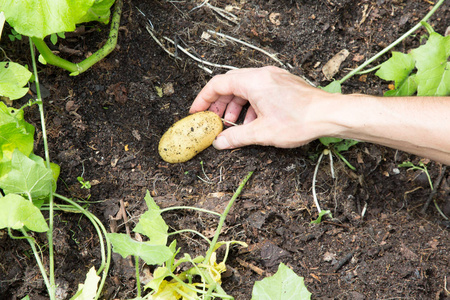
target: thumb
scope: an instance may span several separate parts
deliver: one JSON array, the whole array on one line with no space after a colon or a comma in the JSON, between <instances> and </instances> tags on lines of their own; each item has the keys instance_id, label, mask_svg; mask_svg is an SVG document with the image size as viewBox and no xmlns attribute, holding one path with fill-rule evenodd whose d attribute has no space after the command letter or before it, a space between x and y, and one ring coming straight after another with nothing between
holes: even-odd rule
<instances>
[{"instance_id":1,"label":"thumb","mask_svg":"<svg viewBox=\"0 0 450 300\"><path fill-rule=\"evenodd\" d=\"M256 127L258 119L254 121L247 124L235 126L229 128L220 133L214 141L213 145L217 150L232 149L258 143L257 125Z\"/></svg>"}]
</instances>

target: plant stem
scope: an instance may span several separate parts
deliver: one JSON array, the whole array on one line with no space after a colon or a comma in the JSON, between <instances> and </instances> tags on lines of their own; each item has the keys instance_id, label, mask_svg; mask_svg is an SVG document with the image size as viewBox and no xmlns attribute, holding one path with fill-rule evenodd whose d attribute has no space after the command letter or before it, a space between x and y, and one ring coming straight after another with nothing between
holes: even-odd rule
<instances>
[{"instance_id":1,"label":"plant stem","mask_svg":"<svg viewBox=\"0 0 450 300\"><path fill-rule=\"evenodd\" d=\"M78 75L86 70L112 52L115 48L117 43L118 33L123 4L123 0L116 0L114 11L111 22L110 32L107 40L103 47L98 50L93 54L79 63L76 64L68 61L52 53L52 52L47 45L42 39L34 37L32 39L40 53L46 61L48 63L64 69L70 71L72 76Z\"/></svg>"},{"instance_id":2,"label":"plant stem","mask_svg":"<svg viewBox=\"0 0 450 300\"><path fill-rule=\"evenodd\" d=\"M206 254L205 258L203 262L204 264L208 264L217 242L223 226L227 216L232 206L237 198L240 194L243 188L254 172L252 171L248 173L248 174L242 181L232 198L229 202L223 213L219 221L215 234L208 250Z\"/></svg>"},{"instance_id":3,"label":"plant stem","mask_svg":"<svg viewBox=\"0 0 450 300\"><path fill-rule=\"evenodd\" d=\"M109 270L111 259L111 246L109 238L107 236L107 232L105 228L99 219L94 215L85 209L73 200L58 194L55 194L56 197L71 204L71 205L75 207L89 219L95 228L99 237L100 247L101 249L102 263L97 273L98 276L102 271L103 273L102 278L100 284L98 288L97 294L95 299L99 298L104 285L105 284L107 275ZM104 245L103 237L106 241L106 248ZM106 259L105 256L105 247L106 249Z\"/></svg>"},{"instance_id":4,"label":"plant stem","mask_svg":"<svg viewBox=\"0 0 450 300\"><path fill-rule=\"evenodd\" d=\"M316 179L319 167L324 155L326 150L328 150L329 149L325 149L320 155L314 171L313 176L312 183L312 187L313 199L319 214L320 214L321 210L317 197L315 187L316 183Z\"/></svg>"},{"instance_id":5,"label":"plant stem","mask_svg":"<svg viewBox=\"0 0 450 300\"><path fill-rule=\"evenodd\" d=\"M49 292L49 298L53 300L54 299L56 299L54 295L50 294L51 286L45 269L43 265L42 261L39 256L35 245L35 241L34 238L30 237L27 233L22 227L21 229L22 233L29 243L31 247L37 263L43 277L43 279L47 288ZM16 238L18 237L12 237L14 236L10 235L11 237Z\"/></svg>"},{"instance_id":6,"label":"plant stem","mask_svg":"<svg viewBox=\"0 0 450 300\"><path fill-rule=\"evenodd\" d=\"M142 298L141 297L141 286L140 282L139 265L139 256L135 256L135 260L136 278L137 296L138 299Z\"/></svg>"},{"instance_id":7,"label":"plant stem","mask_svg":"<svg viewBox=\"0 0 450 300\"><path fill-rule=\"evenodd\" d=\"M173 232L172 232L168 234L169 236L182 233L185 232L190 232L198 235L208 242L208 244L211 244L211 241L205 236L199 232L195 230L189 229L182 229L184 230L180 230Z\"/></svg>"},{"instance_id":8,"label":"plant stem","mask_svg":"<svg viewBox=\"0 0 450 300\"><path fill-rule=\"evenodd\" d=\"M77 72L81 73L81 70L79 69L77 64L68 61L54 54L47 45L44 41L44 40L36 37L32 37L31 39L40 53L47 63L64 69L69 71L72 73Z\"/></svg>"},{"instance_id":9,"label":"plant stem","mask_svg":"<svg viewBox=\"0 0 450 300\"><path fill-rule=\"evenodd\" d=\"M207 213L212 214L218 216L222 216L221 214L216 212L200 208L196 207L186 206L172 206L174 207L169 207L160 210L160 213L166 212L171 210L182 209L182 210L189 209L196 210L198 211Z\"/></svg>"},{"instance_id":10,"label":"plant stem","mask_svg":"<svg viewBox=\"0 0 450 300\"><path fill-rule=\"evenodd\" d=\"M50 281L49 290L49 295L50 299L55 299L56 295L55 272L54 261L53 238L54 216L54 205L53 186L51 184L49 194L49 230L47 231L47 235L49 251L49 277ZM40 114L42 135L44 147L46 166L51 172L49 151L47 138L45 116L44 112L44 108L41 95L38 74L36 65L34 45L30 37L30 49L35 80L36 87L37 101L39 109Z\"/></svg>"},{"instance_id":11,"label":"plant stem","mask_svg":"<svg viewBox=\"0 0 450 300\"><path fill-rule=\"evenodd\" d=\"M446 0L439 0L426 16L413 27L399 38L381 51L371 58L355 69L342 78L339 82L341 84L362 70L368 65L389 51L398 44L421 27L422 26L421 22L426 22L436 11L444 2Z\"/></svg>"}]
</instances>

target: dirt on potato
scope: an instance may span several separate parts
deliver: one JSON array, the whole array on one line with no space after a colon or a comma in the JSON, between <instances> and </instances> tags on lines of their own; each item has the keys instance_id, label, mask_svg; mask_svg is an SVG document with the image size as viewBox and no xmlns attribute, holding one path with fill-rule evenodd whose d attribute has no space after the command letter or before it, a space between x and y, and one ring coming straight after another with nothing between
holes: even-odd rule
<instances>
[{"instance_id":1,"label":"dirt on potato","mask_svg":"<svg viewBox=\"0 0 450 300\"><path fill-rule=\"evenodd\" d=\"M189 161L181 164L167 164L158 155L159 138L174 122L186 116L193 99L213 75L226 72L229 68L259 67L273 65L285 68L318 86L330 83L321 69L339 51L348 50L348 55L333 76L338 79L377 53L410 29L432 8L434 2L426 0L254 0L199 1L129 0L124 3L117 47L109 56L79 76L71 77L68 72L51 66L39 66L41 84L46 92L45 105L51 159L62 167L57 193L73 198L86 200L89 208L111 232L125 232L126 228L133 229L146 207L143 197L148 189L160 207L189 205L221 212L241 181L251 171L255 171L229 215L220 239L246 241L248 248L234 247L227 262L230 273L223 281L223 288L236 299L250 299L254 282L275 273L281 261L303 278L314 299L450 299L450 224L435 208L435 203L445 215L450 216L450 174L442 164L393 149L361 142L342 154L356 168L354 172L335 156L332 167L327 155L318 168L315 189L322 208L330 210L333 217L315 226L309 223L318 217L312 194L313 175L324 146L317 142L295 149L253 146L227 151L218 151L210 147ZM77 214L56 212L54 233L56 272L59 299L70 299L92 265L98 267L101 256L95 230L87 219ZM0 299L20 299L28 294L33 299L48 299L46 289L27 242L9 238L6 231L0 231ZM79 61L99 48L107 40L108 25L87 24L85 32L60 40L53 50L70 61ZM115 254L102 299L130 299L136 296L135 272L130 261ZM212 237L218 218L190 211L165 212L164 217L171 230L190 228ZM388 88L388 84L370 73L353 77L343 85L343 93L364 93L381 96ZM12 43L5 37L1 46L12 60L31 65L27 40ZM176 236L178 246L192 255L204 254L208 245L195 235L186 233ZM421 213L431 194L426 173L398 167L403 161L426 162L432 181L440 180L428 209ZM428 22L443 35L450 21L450 8L447 0ZM26 119L37 128L35 153L43 155L42 136L38 110L36 106L26 109ZM421 29L394 48L404 53L420 45L427 30ZM44 265L48 264L45 235L33 234L43 251ZM82 189L77 179L80 175L92 184L91 189ZM214 32L223 33L246 44L223 38ZM128 223L124 221L118 210L122 207L126 211ZM201 61L194 60L176 46L180 46ZM385 54L374 66L391 57ZM17 100L14 105L21 106L28 100Z\"/></svg>"}]
</instances>

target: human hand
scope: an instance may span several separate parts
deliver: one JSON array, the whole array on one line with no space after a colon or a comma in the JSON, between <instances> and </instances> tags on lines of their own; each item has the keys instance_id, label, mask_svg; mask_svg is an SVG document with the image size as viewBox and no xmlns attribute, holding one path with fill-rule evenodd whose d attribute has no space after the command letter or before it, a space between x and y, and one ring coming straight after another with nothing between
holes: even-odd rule
<instances>
[{"instance_id":1,"label":"human hand","mask_svg":"<svg viewBox=\"0 0 450 300\"><path fill-rule=\"evenodd\" d=\"M275 67L263 67L265 68L232 70L222 75L218 75L211 79L197 96L192 105L190 111L192 113L209 109L230 122L236 122L243 107L249 102L250 106L246 114L243 125L233 126L223 131L214 141L213 146L218 149L230 149L253 144L264 145L270 145L282 148L290 148L300 146L322 136L328 131L321 109L329 108L328 101L332 98L330 94L309 85L302 79L282 69Z\"/></svg>"}]
</instances>

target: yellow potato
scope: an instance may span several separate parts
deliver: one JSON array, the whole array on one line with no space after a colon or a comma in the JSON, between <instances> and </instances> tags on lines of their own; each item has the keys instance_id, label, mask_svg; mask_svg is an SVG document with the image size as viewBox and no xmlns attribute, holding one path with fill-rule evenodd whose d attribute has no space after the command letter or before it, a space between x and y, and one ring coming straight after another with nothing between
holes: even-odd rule
<instances>
[{"instance_id":1,"label":"yellow potato","mask_svg":"<svg viewBox=\"0 0 450 300\"><path fill-rule=\"evenodd\" d=\"M209 111L194 113L180 120L170 127L164 134L160 140L158 149L159 153L163 160L170 163L176 163L185 162L191 159L196 155L211 145L218 134L223 130L223 126L221 118L216 114Z\"/></svg>"}]
</instances>

